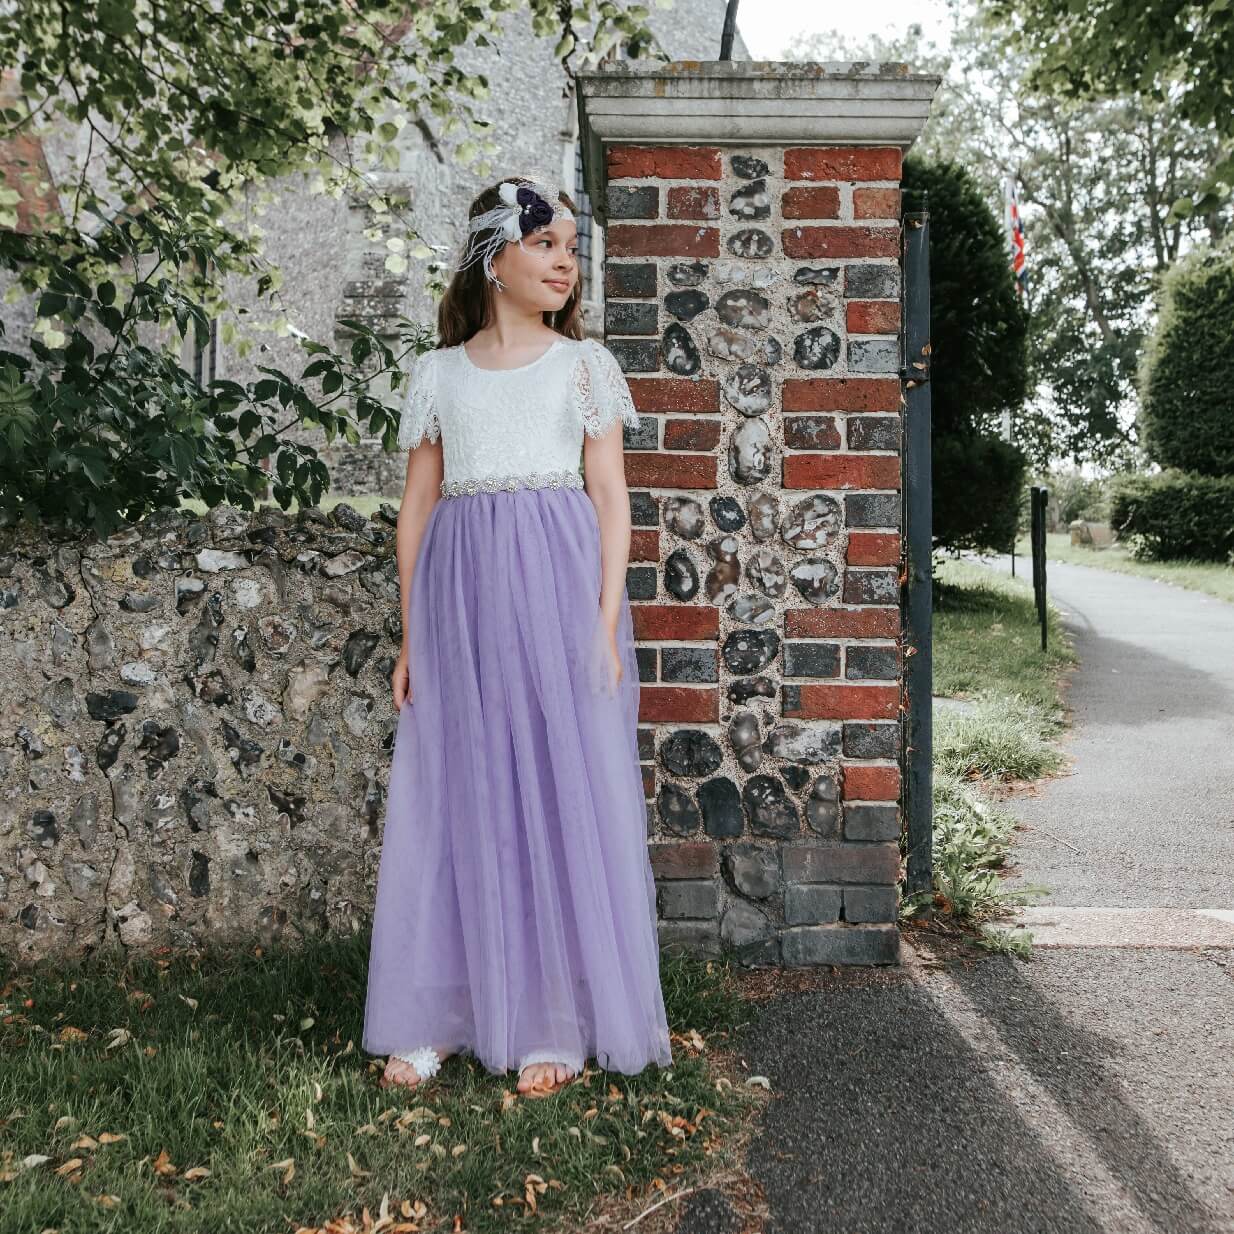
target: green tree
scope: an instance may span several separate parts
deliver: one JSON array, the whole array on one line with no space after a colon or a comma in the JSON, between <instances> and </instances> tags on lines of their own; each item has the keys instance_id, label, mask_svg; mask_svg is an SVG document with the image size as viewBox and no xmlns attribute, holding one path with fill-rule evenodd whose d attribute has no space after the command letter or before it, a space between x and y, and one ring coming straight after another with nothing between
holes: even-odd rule
<instances>
[{"instance_id":1,"label":"green tree","mask_svg":"<svg viewBox=\"0 0 1234 1234\"><path fill-rule=\"evenodd\" d=\"M1179 118L1198 129L1213 128L1224 145L1222 157L1215 163L1202 192L1179 200L1179 213L1210 209L1218 196L1234 189L1234 5L1226 0L985 0L987 8L1030 51L1035 61L1034 80L1040 89L1061 91L1075 97L1136 95L1158 106L1168 105Z\"/></svg>"},{"instance_id":2,"label":"green tree","mask_svg":"<svg viewBox=\"0 0 1234 1234\"><path fill-rule=\"evenodd\" d=\"M273 178L302 173L315 193L358 198L379 221L368 234L387 245L387 268L397 275L431 252L402 212L405 204L375 185L372 171L397 165L399 137L406 124L454 142L450 156L486 175L492 147L479 106L490 94L485 77L466 73L454 59L463 44L491 45L512 12L552 39L568 75L622 40L634 56L653 46L644 6L620 7L609 0L491 0L485 7L444 0L297 0L289 5L253 0L22 0L0 24L0 142L31 150L34 137L81 134L81 156L55 190L40 159L6 172L0 187L0 266L11 274L10 296L33 298L35 323L29 337L0 352L0 518L88 524L103 532L186 495L251 507L274 466L273 496L281 503L318 500L329 479L315 448L286 435L299 423L357 442L359 422L393 448L398 414L374 391L399 387L402 357L423 339L409 324L396 349L357 321L347 353L302 338L307 364L297 376L266 366L249 385L218 381L204 388L178 363L177 350L190 331L201 339L215 320L241 356L250 348L259 322L232 309L226 290L241 280L274 310L264 328L293 333L278 309L281 273L265 256L253 215L274 199Z\"/></svg>"},{"instance_id":3,"label":"green tree","mask_svg":"<svg viewBox=\"0 0 1234 1234\"><path fill-rule=\"evenodd\" d=\"M930 224L931 319L931 394L933 442L934 536L937 546L1005 550L1014 537L1020 493L1027 462L1022 451L999 436L1004 411L1018 412L1028 391L1027 319L1014 286L1001 227L972 176L958 164L910 156L904 162L903 187L905 211L928 205Z\"/></svg>"},{"instance_id":4,"label":"green tree","mask_svg":"<svg viewBox=\"0 0 1234 1234\"><path fill-rule=\"evenodd\" d=\"M1140 377L1140 421L1144 445L1149 457L1163 467L1213 477L1234 476L1234 350L1231 346L1231 324L1234 320L1234 247L1221 250L1196 249L1177 264L1163 280L1160 308L1155 329L1144 353Z\"/></svg>"}]
</instances>

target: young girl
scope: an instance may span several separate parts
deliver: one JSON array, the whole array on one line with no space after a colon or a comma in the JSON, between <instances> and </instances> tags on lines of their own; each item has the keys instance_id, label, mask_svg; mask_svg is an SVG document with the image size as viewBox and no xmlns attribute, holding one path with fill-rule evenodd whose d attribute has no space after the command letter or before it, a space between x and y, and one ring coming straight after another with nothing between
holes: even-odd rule
<instances>
[{"instance_id":1,"label":"young girl","mask_svg":"<svg viewBox=\"0 0 1234 1234\"><path fill-rule=\"evenodd\" d=\"M397 533L404 639L391 684L399 713L377 887L362 1045L367 1052L389 1055L381 1083L415 1086L453 1052L470 1052L495 1075L517 1067L519 1092L543 1096L580 1073L587 1058L626 1074L672 1062L659 976L655 908L636 735L639 687L625 577L631 532L621 425L639 423L624 375L606 347L582 337L574 207L567 194L537 178L513 177L482 192L471 205L467 240L438 312L439 345L412 365L398 442L411 450Z\"/></svg>"}]
</instances>

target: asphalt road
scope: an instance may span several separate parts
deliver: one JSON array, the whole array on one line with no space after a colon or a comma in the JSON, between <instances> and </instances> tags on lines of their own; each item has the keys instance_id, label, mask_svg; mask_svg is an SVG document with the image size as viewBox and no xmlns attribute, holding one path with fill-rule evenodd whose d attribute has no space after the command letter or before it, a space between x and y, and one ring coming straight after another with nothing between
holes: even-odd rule
<instances>
[{"instance_id":1,"label":"asphalt road","mask_svg":"<svg viewBox=\"0 0 1234 1234\"><path fill-rule=\"evenodd\" d=\"M1028 963L1002 957L937 962L911 952L900 969L821 971L816 988L763 1002L742 1041L750 1070L770 1078L774 1098L746 1163L765 1191L771 1215L767 1234L969 1234L1234 1234L1234 945L1186 946L1185 930L1154 946L1040 946ZM1065 611L1083 661L1068 689L1075 729L1062 745L1076 757L1073 773L1042 785L1040 795L1007 803L1027 825L1019 839L1020 882L1052 887L1044 905L1144 909L1234 908L1234 606L1152 581L1056 563L1049 568L1050 593Z\"/></svg>"}]
</instances>

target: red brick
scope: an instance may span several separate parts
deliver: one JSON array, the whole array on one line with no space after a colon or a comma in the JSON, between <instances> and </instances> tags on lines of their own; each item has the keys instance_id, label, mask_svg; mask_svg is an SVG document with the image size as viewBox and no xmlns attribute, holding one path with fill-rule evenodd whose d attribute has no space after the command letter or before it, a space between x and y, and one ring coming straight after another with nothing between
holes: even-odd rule
<instances>
[{"instance_id":1,"label":"red brick","mask_svg":"<svg viewBox=\"0 0 1234 1234\"><path fill-rule=\"evenodd\" d=\"M781 687L785 696L782 713L785 718L857 720L896 719L899 714L900 687L893 685L838 685L817 683ZM798 705L790 708L788 696L790 692L797 695Z\"/></svg>"},{"instance_id":2,"label":"red brick","mask_svg":"<svg viewBox=\"0 0 1234 1234\"><path fill-rule=\"evenodd\" d=\"M642 683L640 690L638 719L642 722L706 723L719 721L719 688L690 688L667 686L656 686Z\"/></svg>"},{"instance_id":3,"label":"red brick","mask_svg":"<svg viewBox=\"0 0 1234 1234\"><path fill-rule=\"evenodd\" d=\"M827 378L795 379L789 378L782 383L782 406L784 411L817 411L891 412L901 410L901 392L899 380L890 378Z\"/></svg>"},{"instance_id":4,"label":"red brick","mask_svg":"<svg viewBox=\"0 0 1234 1234\"><path fill-rule=\"evenodd\" d=\"M631 608L634 639L641 641L669 640L676 641L704 641L715 639L719 632L718 609L710 605L674 603L670 604L634 603Z\"/></svg>"},{"instance_id":5,"label":"red brick","mask_svg":"<svg viewBox=\"0 0 1234 1234\"><path fill-rule=\"evenodd\" d=\"M783 487L793 489L813 488L818 489L900 489L900 457L896 455L871 455L851 453L828 454L805 453L785 455L782 464Z\"/></svg>"},{"instance_id":6,"label":"red brick","mask_svg":"<svg viewBox=\"0 0 1234 1234\"><path fill-rule=\"evenodd\" d=\"M834 219L839 217L839 190L834 186L789 187L782 195L782 218Z\"/></svg>"},{"instance_id":7,"label":"red brick","mask_svg":"<svg viewBox=\"0 0 1234 1234\"><path fill-rule=\"evenodd\" d=\"M864 764L843 764L842 795L843 799L878 801L897 801L900 794L900 772L898 766L884 766Z\"/></svg>"},{"instance_id":8,"label":"red brick","mask_svg":"<svg viewBox=\"0 0 1234 1234\"><path fill-rule=\"evenodd\" d=\"M846 316L847 331L851 334L897 334L900 327L900 307L897 301L851 301L847 303Z\"/></svg>"},{"instance_id":9,"label":"red brick","mask_svg":"<svg viewBox=\"0 0 1234 1234\"><path fill-rule=\"evenodd\" d=\"M784 612L784 633L786 638L816 637L897 638L901 631L901 620L899 607L876 607L872 606L859 608L790 608Z\"/></svg>"},{"instance_id":10,"label":"red brick","mask_svg":"<svg viewBox=\"0 0 1234 1234\"><path fill-rule=\"evenodd\" d=\"M657 780L656 771L654 765L642 764L641 768L644 796L647 800L655 796Z\"/></svg>"},{"instance_id":11,"label":"red brick","mask_svg":"<svg viewBox=\"0 0 1234 1234\"><path fill-rule=\"evenodd\" d=\"M828 226L787 228L782 231L782 246L784 254L791 258L897 257L899 250L899 227L859 227L840 224Z\"/></svg>"},{"instance_id":12,"label":"red brick","mask_svg":"<svg viewBox=\"0 0 1234 1234\"><path fill-rule=\"evenodd\" d=\"M784 175L787 180L848 181L867 180L899 180L901 176L901 153L898 147L791 147L784 151Z\"/></svg>"},{"instance_id":13,"label":"red brick","mask_svg":"<svg viewBox=\"0 0 1234 1234\"><path fill-rule=\"evenodd\" d=\"M609 180L628 178L720 179L722 175L721 151L714 147L678 146L644 146L618 145L609 147L607 154L607 167Z\"/></svg>"},{"instance_id":14,"label":"red brick","mask_svg":"<svg viewBox=\"0 0 1234 1234\"><path fill-rule=\"evenodd\" d=\"M901 550L900 535L892 533L864 532L850 531L848 540L846 561L851 565L866 566L899 565Z\"/></svg>"},{"instance_id":15,"label":"red brick","mask_svg":"<svg viewBox=\"0 0 1234 1234\"><path fill-rule=\"evenodd\" d=\"M660 533L658 529L633 529L631 535L631 543L629 560L633 562L658 562L660 557L659 545L660 539Z\"/></svg>"},{"instance_id":16,"label":"red brick","mask_svg":"<svg viewBox=\"0 0 1234 1234\"><path fill-rule=\"evenodd\" d=\"M870 188L858 187L853 190L854 217L861 219L895 219L900 217L900 190L892 188Z\"/></svg>"},{"instance_id":17,"label":"red brick","mask_svg":"<svg viewBox=\"0 0 1234 1234\"><path fill-rule=\"evenodd\" d=\"M606 230L606 252L615 257L646 256L682 256L715 257L720 253L718 229L681 223L671 224L619 224L613 223Z\"/></svg>"},{"instance_id":18,"label":"red brick","mask_svg":"<svg viewBox=\"0 0 1234 1234\"><path fill-rule=\"evenodd\" d=\"M668 218L687 219L718 219L720 214L719 190L713 186L688 185L670 187L667 196L667 214Z\"/></svg>"},{"instance_id":19,"label":"red brick","mask_svg":"<svg viewBox=\"0 0 1234 1234\"><path fill-rule=\"evenodd\" d=\"M682 455L647 452L628 452L625 456L625 471L628 486L642 488L716 489L718 456Z\"/></svg>"},{"instance_id":20,"label":"red brick","mask_svg":"<svg viewBox=\"0 0 1234 1234\"><path fill-rule=\"evenodd\" d=\"M685 412L706 412L719 410L719 388L718 381L711 379L692 380L637 377L630 375L627 379L637 410L648 412L676 411Z\"/></svg>"},{"instance_id":21,"label":"red brick","mask_svg":"<svg viewBox=\"0 0 1234 1234\"><path fill-rule=\"evenodd\" d=\"M666 450L711 451L717 448L720 438L720 423L717 418L673 417L666 421L664 432L663 445Z\"/></svg>"},{"instance_id":22,"label":"red brick","mask_svg":"<svg viewBox=\"0 0 1234 1234\"><path fill-rule=\"evenodd\" d=\"M655 842L648 845L649 858L654 877L664 879L696 879L713 877L718 871L717 855L713 843L706 841L687 842Z\"/></svg>"}]
</instances>

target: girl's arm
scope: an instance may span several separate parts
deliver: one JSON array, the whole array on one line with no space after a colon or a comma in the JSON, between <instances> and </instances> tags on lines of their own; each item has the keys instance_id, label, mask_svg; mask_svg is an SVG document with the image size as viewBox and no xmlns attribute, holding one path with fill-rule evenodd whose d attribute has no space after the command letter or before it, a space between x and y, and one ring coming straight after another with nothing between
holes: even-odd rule
<instances>
[{"instance_id":1,"label":"girl's arm","mask_svg":"<svg viewBox=\"0 0 1234 1234\"><path fill-rule=\"evenodd\" d=\"M618 419L609 430L600 437L584 436L584 486L596 509L599 522L603 579L600 598L600 606L606 627L615 638L620 613L621 597L625 588L631 541L631 525L629 497L625 476L622 425Z\"/></svg>"},{"instance_id":2,"label":"girl's arm","mask_svg":"<svg viewBox=\"0 0 1234 1234\"><path fill-rule=\"evenodd\" d=\"M409 451L405 484L396 527L396 558L398 567L402 625L402 645L393 676L394 705L397 710L410 695L408 683L409 637L409 611L412 577L420 544L429 515L440 495L440 487L444 473L443 449L440 438L434 442L424 438L419 445Z\"/></svg>"}]
</instances>

